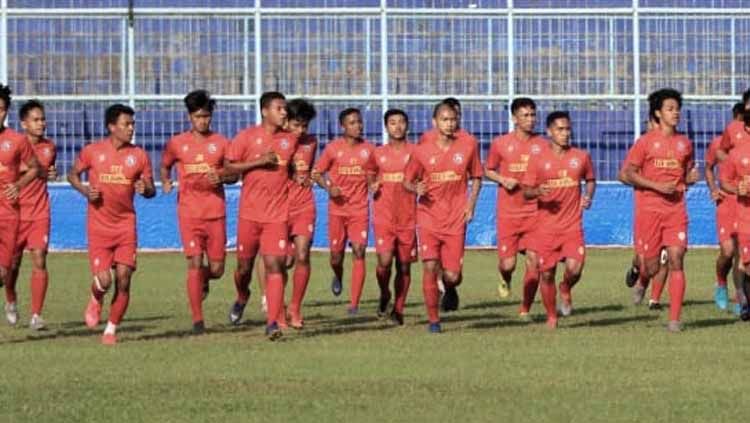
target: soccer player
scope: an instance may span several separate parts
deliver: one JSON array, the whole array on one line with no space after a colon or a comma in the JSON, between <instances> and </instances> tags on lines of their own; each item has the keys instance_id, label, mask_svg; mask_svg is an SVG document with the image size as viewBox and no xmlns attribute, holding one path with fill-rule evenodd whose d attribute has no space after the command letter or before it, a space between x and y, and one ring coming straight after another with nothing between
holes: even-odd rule
<instances>
[{"instance_id":1,"label":"soccer player","mask_svg":"<svg viewBox=\"0 0 750 423\"><path fill-rule=\"evenodd\" d=\"M0 286L9 282L15 246L20 224L20 217L19 196L22 189L35 179L40 171L32 146L24 136L4 125L11 102L11 90L7 86L0 84L0 185L3 191L0 197ZM9 302L5 303L6 318L12 308ZM25 164L27 171L22 173L21 169Z\"/></svg>"},{"instance_id":2,"label":"soccer player","mask_svg":"<svg viewBox=\"0 0 750 423\"><path fill-rule=\"evenodd\" d=\"M498 269L500 275L498 289L498 293L501 298L507 298L510 294L510 284L516 265L516 257L518 252L525 252L526 256L523 293L519 314L521 318L528 319L530 308L533 303L539 281L537 252L528 248L536 230L537 201L536 197L526 198L520 183L527 169L529 161L540 155L548 148L549 142L534 131L536 124L536 105L532 99L523 97L512 100L511 107L514 130L493 140L485 165L485 176L498 184L496 225L497 229Z\"/></svg>"},{"instance_id":3,"label":"soccer player","mask_svg":"<svg viewBox=\"0 0 750 423\"><path fill-rule=\"evenodd\" d=\"M720 187L729 193L737 195L737 206L736 210L738 246L741 261L746 274L750 276L750 169L750 143L742 142L732 148L724 164L724 173L720 177ZM740 316L742 320L750 320L750 308L747 297L750 292L750 282L746 276L737 294L737 299L741 306ZM750 136L750 111L745 110L743 118L742 128Z\"/></svg>"},{"instance_id":4,"label":"soccer player","mask_svg":"<svg viewBox=\"0 0 750 423\"><path fill-rule=\"evenodd\" d=\"M629 152L625 170L626 178L637 188L643 190L639 203L639 208L635 210L636 252L644 258L644 270L648 279L658 272L661 247L666 247L668 255L670 304L668 331L681 332L680 317L686 282L683 270L683 260L687 247L687 228L688 220L685 201L685 194L688 182L687 176L694 163L693 148L690 140L676 131L680 116L682 97L678 91L671 89L661 89L648 96L650 116L656 120L659 126L640 137Z\"/></svg>"},{"instance_id":5,"label":"soccer player","mask_svg":"<svg viewBox=\"0 0 750 423\"><path fill-rule=\"evenodd\" d=\"M750 134L745 129L744 122L733 119L726 127L722 135L722 139L720 145L722 151L718 155L719 160L724 160L724 154L727 154L735 147L750 140ZM745 110L750 110L750 89L749 89L743 93L742 102L745 106Z\"/></svg>"},{"instance_id":6,"label":"soccer player","mask_svg":"<svg viewBox=\"0 0 750 423\"><path fill-rule=\"evenodd\" d=\"M85 324L92 329L99 324L104 296L114 282L115 288L108 320L101 340L104 345L117 344L116 330L128 308L131 277L136 268L136 250L137 246L136 215L134 205L134 194L138 193L145 198L155 197L155 190L150 159L146 151L132 143L135 127L134 110L128 106L116 104L106 109L105 123L109 133L108 137L83 147L67 178L71 185L88 200L87 220L88 252L93 280L90 299L85 311ZM84 184L81 179L83 172L88 174L89 184ZM110 272L113 267L115 271L114 281Z\"/></svg>"},{"instance_id":7,"label":"soccer player","mask_svg":"<svg viewBox=\"0 0 750 423\"><path fill-rule=\"evenodd\" d=\"M179 186L177 211L181 237L188 268L186 286L192 318L194 334L202 334L205 330L202 302L209 289L209 280L219 278L224 274L226 235L224 183L233 183L237 181L236 174L226 173L223 168L223 162L230 142L225 137L211 130L212 117L216 102L205 89L189 92L184 99L191 129L174 136L166 143L161 159L160 176L163 192L168 195L174 187L170 176L173 165L177 164ZM204 264L204 254L207 258L208 265Z\"/></svg>"},{"instance_id":8,"label":"soccer player","mask_svg":"<svg viewBox=\"0 0 750 423\"><path fill-rule=\"evenodd\" d=\"M41 316L43 306L48 284L48 273L46 267L46 260L50 230L50 207L47 189L47 180L55 180L57 173L54 165L56 156L55 146L50 140L45 138L46 124L45 112L42 104L35 100L31 100L22 105L19 111L19 117L27 139L31 144L40 167L37 176L21 190L18 201L20 208L20 222L11 272L5 288L6 298L6 317L9 324L16 325L18 318L16 283L18 278L24 249L28 249L31 254L32 265L31 278L31 315L29 327L34 330L41 330L45 328L45 323Z\"/></svg>"},{"instance_id":9,"label":"soccer player","mask_svg":"<svg viewBox=\"0 0 750 423\"><path fill-rule=\"evenodd\" d=\"M406 172L404 184L406 189L418 195L417 222L419 249L423 263L423 291L429 324L428 329L432 334L441 332L438 303L439 299L437 272L441 268L447 292L461 283L466 224L473 218L476 202L481 186L482 170L477 142L471 139L456 136L457 114L454 108L444 103L438 103L433 110L433 124L440 135L435 141L426 141L415 148ZM471 193L467 195L469 181L471 181Z\"/></svg>"},{"instance_id":10,"label":"soccer player","mask_svg":"<svg viewBox=\"0 0 750 423\"><path fill-rule=\"evenodd\" d=\"M237 269L234 276L237 298L230 310L229 319L232 324L238 324L250 295L249 287L255 258L260 251L266 270L266 294L268 302L266 332L270 340L277 340L282 334L278 321L283 314L284 282L286 275L285 263L288 239L290 165L297 148L297 136L283 129L287 116L285 96L278 92L265 92L260 97L261 124L241 130L232 141L225 159L225 167L229 172L242 174L243 182L240 200L237 233Z\"/></svg>"},{"instance_id":11,"label":"soccer player","mask_svg":"<svg viewBox=\"0 0 750 423\"><path fill-rule=\"evenodd\" d=\"M406 298L411 280L411 263L416 260L416 195L405 189L403 184L406 168L415 147L407 142L408 115L401 109L390 109L384 115L384 121L388 137L388 143L375 149L375 172L372 176L370 187L373 197L375 244L378 261L376 272L380 293L378 316L382 318L387 316L387 308L392 297L390 287L391 270L395 257L396 271L394 285L395 297L393 309L390 315L391 320L398 325L403 325L403 315Z\"/></svg>"},{"instance_id":12,"label":"soccer player","mask_svg":"<svg viewBox=\"0 0 750 423\"><path fill-rule=\"evenodd\" d=\"M718 159L717 153L720 149L723 136L719 135L712 140L707 149L705 160L706 164L705 176L712 200L716 203L716 214L717 234L719 242L719 253L716 260L716 284L714 298L716 306L721 310L726 310L728 306L728 299L727 278L734 262L734 278L741 276L741 271L737 267L739 260L734 260L737 248L737 218L736 214L737 202L736 196L721 189L720 183L717 183L715 172L718 167L718 177L722 178L726 172L726 164ZM744 103L736 103L733 109L733 117L735 121L742 121L744 113ZM741 281L734 281L737 289L737 301L739 305L747 303L746 299L742 297Z\"/></svg>"},{"instance_id":13,"label":"soccer player","mask_svg":"<svg viewBox=\"0 0 750 423\"><path fill-rule=\"evenodd\" d=\"M561 304L560 311L563 316L569 316L572 312L572 297L571 290L580 279L585 261L585 245L582 222L583 210L590 207L595 191L594 170L589 153L569 145L572 131L570 115L566 112L554 111L547 116L547 133L551 141L549 147L529 160L527 170L520 181L525 199L538 200L537 230L529 250L537 253L541 280L541 290L542 298L547 314L547 326L554 329L557 325L555 274L557 263L564 258L565 272L560 287ZM581 183L585 183L585 193L581 195Z\"/></svg>"},{"instance_id":14,"label":"soccer player","mask_svg":"<svg viewBox=\"0 0 750 423\"><path fill-rule=\"evenodd\" d=\"M313 238L316 214L314 194L312 188L311 172L317 151L318 141L314 136L308 133L309 124L316 116L316 110L311 103L303 99L293 99L287 103L287 121L286 128L299 137L298 146L293 158L292 167L293 171L292 178L288 183L289 187L289 230L291 253L287 258L287 268L294 266L291 303L288 310L290 315L290 324L293 328L300 329L304 326L302 314L302 302L309 282L311 270L310 265L310 250Z\"/></svg>"},{"instance_id":15,"label":"soccer player","mask_svg":"<svg viewBox=\"0 0 750 423\"><path fill-rule=\"evenodd\" d=\"M442 295L441 302L441 309L445 312L449 312L457 310L459 306L459 297L456 286L445 286L442 279L442 270L438 269L437 277L439 289ZM440 102L452 107L456 113L457 118L455 134L456 138L463 138L469 140L469 142L477 142L476 138L467 131L461 127L462 107L459 100L453 97L447 97ZM421 144L427 141L434 142L440 136L440 132L434 127L422 133L417 143Z\"/></svg>"},{"instance_id":16,"label":"soccer player","mask_svg":"<svg viewBox=\"0 0 750 423\"><path fill-rule=\"evenodd\" d=\"M363 138L363 123L360 111L355 108L348 108L339 113L339 122L343 132L342 137L331 142L326 146L312 173L313 180L329 194L328 217L328 231L330 254L330 265L334 275L331 285L332 292L336 297L342 293L343 264L347 240L351 243L353 256L350 301L347 311L349 315L357 315L366 273L365 256L368 237L369 221L367 172L373 169L374 146Z\"/></svg>"}]
</instances>

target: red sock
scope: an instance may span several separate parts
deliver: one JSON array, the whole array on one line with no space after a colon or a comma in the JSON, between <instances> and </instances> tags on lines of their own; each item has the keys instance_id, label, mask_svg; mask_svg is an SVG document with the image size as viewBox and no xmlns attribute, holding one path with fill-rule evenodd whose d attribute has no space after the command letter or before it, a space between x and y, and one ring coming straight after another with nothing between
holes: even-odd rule
<instances>
[{"instance_id":1,"label":"red sock","mask_svg":"<svg viewBox=\"0 0 750 423\"><path fill-rule=\"evenodd\" d=\"M110 312L109 320L112 324L119 325L127 309L129 302L129 292L124 292L118 291L114 297L111 305Z\"/></svg>"},{"instance_id":2,"label":"red sock","mask_svg":"<svg viewBox=\"0 0 750 423\"><path fill-rule=\"evenodd\" d=\"M378 265L376 268L376 274L377 280L380 290L381 296L390 297L390 292L389 285L391 274L391 269Z\"/></svg>"},{"instance_id":3,"label":"red sock","mask_svg":"<svg viewBox=\"0 0 750 423\"><path fill-rule=\"evenodd\" d=\"M91 292L94 298L100 303L102 303L105 294L106 294L107 290L100 289L96 281L92 283L91 288Z\"/></svg>"},{"instance_id":4,"label":"red sock","mask_svg":"<svg viewBox=\"0 0 750 423\"><path fill-rule=\"evenodd\" d=\"M437 282L437 275L434 273L423 269L423 277L422 284L424 299L428 317L428 321L431 323L435 323L439 322L439 292Z\"/></svg>"},{"instance_id":5,"label":"red sock","mask_svg":"<svg viewBox=\"0 0 750 423\"><path fill-rule=\"evenodd\" d=\"M521 307L520 311L528 313L534 301L536 293L538 289L539 283L538 271L535 269L527 269L524 276L523 285L523 295Z\"/></svg>"},{"instance_id":6,"label":"red sock","mask_svg":"<svg viewBox=\"0 0 750 423\"><path fill-rule=\"evenodd\" d=\"M669 317L671 321L679 321L680 319L682 305L684 298L686 283L683 271L670 271L669 282L670 304Z\"/></svg>"},{"instance_id":7,"label":"red sock","mask_svg":"<svg viewBox=\"0 0 750 423\"><path fill-rule=\"evenodd\" d=\"M293 275L293 286L291 303L289 308L293 319L301 320L301 314L300 312L302 303L310 277L310 264L305 264L297 263Z\"/></svg>"},{"instance_id":8,"label":"red sock","mask_svg":"<svg viewBox=\"0 0 750 423\"><path fill-rule=\"evenodd\" d=\"M556 287L554 282L550 283L541 283L540 289L543 303L547 313L548 320L557 319L556 302Z\"/></svg>"},{"instance_id":9,"label":"red sock","mask_svg":"<svg viewBox=\"0 0 750 423\"><path fill-rule=\"evenodd\" d=\"M279 313L283 310L284 292L284 285L282 273L268 273L266 276L266 289L265 293L267 301L267 324L270 324L274 322L278 322Z\"/></svg>"},{"instance_id":10,"label":"red sock","mask_svg":"<svg viewBox=\"0 0 750 423\"><path fill-rule=\"evenodd\" d=\"M654 280L652 283L651 294L651 300L655 302L660 302L661 296L664 288L664 284L665 283Z\"/></svg>"},{"instance_id":11,"label":"red sock","mask_svg":"<svg viewBox=\"0 0 750 423\"><path fill-rule=\"evenodd\" d=\"M189 301L189 305L192 315L192 320L194 323L203 320L202 305L203 273L202 269L198 268L189 268L187 278L187 292Z\"/></svg>"},{"instance_id":12,"label":"red sock","mask_svg":"<svg viewBox=\"0 0 750 423\"><path fill-rule=\"evenodd\" d=\"M248 300L250 295L249 286L250 282L250 278L248 278L247 282L243 281L241 276L239 272L235 270L234 277L234 282L237 294L237 302L241 304L246 304Z\"/></svg>"},{"instance_id":13,"label":"red sock","mask_svg":"<svg viewBox=\"0 0 750 423\"><path fill-rule=\"evenodd\" d=\"M716 275L717 281L717 285L722 287L726 287L727 285L727 275L721 275L721 274L717 272L717 277Z\"/></svg>"},{"instance_id":14,"label":"red sock","mask_svg":"<svg viewBox=\"0 0 750 423\"><path fill-rule=\"evenodd\" d=\"M31 276L31 313L34 314L40 315L42 310L48 285L48 272L45 270L39 270L33 269Z\"/></svg>"},{"instance_id":15,"label":"red sock","mask_svg":"<svg viewBox=\"0 0 750 423\"><path fill-rule=\"evenodd\" d=\"M399 313L403 314L404 309L407 295L410 286L411 278L410 273L402 273L398 272L395 282L395 293L394 310Z\"/></svg>"},{"instance_id":16,"label":"red sock","mask_svg":"<svg viewBox=\"0 0 750 423\"><path fill-rule=\"evenodd\" d=\"M5 291L6 303L16 303L17 299L16 288L17 274L14 275L12 270L8 268L5 284Z\"/></svg>"},{"instance_id":17,"label":"red sock","mask_svg":"<svg viewBox=\"0 0 750 423\"><path fill-rule=\"evenodd\" d=\"M350 307L357 308L362 294L366 273L365 259L354 258L352 267L351 292Z\"/></svg>"}]
</instances>

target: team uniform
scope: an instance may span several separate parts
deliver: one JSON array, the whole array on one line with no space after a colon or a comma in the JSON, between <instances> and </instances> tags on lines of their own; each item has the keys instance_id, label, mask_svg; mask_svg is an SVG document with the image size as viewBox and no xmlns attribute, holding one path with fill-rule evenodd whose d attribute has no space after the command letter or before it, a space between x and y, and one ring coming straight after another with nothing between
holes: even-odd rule
<instances>
[{"instance_id":1,"label":"team uniform","mask_svg":"<svg viewBox=\"0 0 750 423\"><path fill-rule=\"evenodd\" d=\"M626 165L633 165L639 169L642 176L652 181L662 183L677 182L677 189L673 194L667 195L651 190L642 189L639 198L639 208L635 210L635 252L648 260L659 256L663 247L680 247L686 250L688 243L687 229L688 223L685 198L687 170L693 167L694 159L692 142L682 134L664 135L658 128L646 133L639 138L629 152L626 161ZM669 276L670 306L670 321L679 321L685 286L684 271L670 270Z\"/></svg>"},{"instance_id":2,"label":"team uniform","mask_svg":"<svg viewBox=\"0 0 750 423\"><path fill-rule=\"evenodd\" d=\"M244 173L240 200L237 233L237 254L240 259L253 259L258 255L283 257L287 255L289 238L289 185L290 165L297 148L298 136L286 131L280 131L269 135L262 126L254 126L245 129L238 133L230 145L226 157L229 161L242 162L250 162L258 159L264 154L272 152L278 157L276 165L253 169ZM268 302L267 324L276 322L283 299L283 274L267 274L267 295ZM246 303L249 293L238 292L238 299L242 304Z\"/></svg>"},{"instance_id":3,"label":"team uniform","mask_svg":"<svg viewBox=\"0 0 750 423\"><path fill-rule=\"evenodd\" d=\"M416 195L404 188L405 171L416 146L405 143L398 148L391 144L382 145L376 149L374 155L374 170L377 180L380 184L380 188L373 196L375 246L377 254L384 254L393 253L400 263L411 263L417 259L416 226ZM410 281L410 275L401 275L401 280L396 280L396 297L393 310L402 315Z\"/></svg>"},{"instance_id":4,"label":"team uniform","mask_svg":"<svg viewBox=\"0 0 750 423\"><path fill-rule=\"evenodd\" d=\"M717 201L716 214L716 231L720 244L731 239L737 235L737 195L724 192L725 196ZM718 162L717 153L720 150L723 137L720 136L713 139L706 151L705 162L706 160L706 167L714 166L718 166L718 180L726 179L727 164L723 162Z\"/></svg>"},{"instance_id":5,"label":"team uniform","mask_svg":"<svg viewBox=\"0 0 750 423\"><path fill-rule=\"evenodd\" d=\"M725 180L736 184L743 182L750 185L750 143L744 143L732 149L728 157L725 161L726 165ZM738 239L740 258L743 264L747 266L750 262L750 197L746 196L737 196L737 206L736 210Z\"/></svg>"},{"instance_id":6,"label":"team uniform","mask_svg":"<svg viewBox=\"0 0 750 423\"><path fill-rule=\"evenodd\" d=\"M176 163L179 185L177 210L179 227L185 257L202 257L204 251L211 262L223 262L225 258L226 232L225 211L225 196L223 184L214 185L207 176L211 171L221 175L223 167L223 161L229 146L229 141L221 135L213 132L202 138L188 131L175 136L168 141L162 155L162 166L170 167ZM194 322L203 321L201 306L203 285L208 282L207 268L203 267L188 270L187 288Z\"/></svg>"},{"instance_id":7,"label":"team uniform","mask_svg":"<svg viewBox=\"0 0 750 423\"><path fill-rule=\"evenodd\" d=\"M4 128L0 133L0 186L4 187L8 184L15 183L21 175L21 165L33 159L35 152L25 136L9 128ZM4 195L0 195L0 266L10 271L16 246L20 222L20 208L19 201L11 201Z\"/></svg>"},{"instance_id":8,"label":"team uniform","mask_svg":"<svg viewBox=\"0 0 750 423\"><path fill-rule=\"evenodd\" d=\"M411 181L419 179L426 184L426 193L418 198L417 215L417 227L419 243L419 253L423 261L439 260L444 270L460 273L462 269L465 239L465 227L464 213L468 202L467 193L468 179L483 177L477 142L473 139L458 136L450 147L444 151L435 141L424 142L415 148L406 174L406 180ZM436 275L423 271L423 288L428 315L429 323L439 323L438 304L439 296Z\"/></svg>"},{"instance_id":9,"label":"team uniform","mask_svg":"<svg viewBox=\"0 0 750 423\"><path fill-rule=\"evenodd\" d=\"M439 131L433 127L422 133L418 140L418 146L426 142L435 142L439 137ZM472 139L476 141L476 138L463 128L458 128L455 133L455 138L461 138Z\"/></svg>"},{"instance_id":10,"label":"team uniform","mask_svg":"<svg viewBox=\"0 0 750 423\"><path fill-rule=\"evenodd\" d=\"M14 259L19 259L25 249L46 251L48 247L50 231L50 204L46 178L37 177L22 188L19 195L20 219L18 234L15 245ZM46 270L39 270L33 269L31 276L31 309L32 315L40 315L48 283L48 274ZM56 149L52 141L42 138L35 144L31 144L36 158L41 168L46 170L55 164L56 156ZM6 290L6 301L16 303L15 288L10 299Z\"/></svg>"},{"instance_id":11,"label":"team uniform","mask_svg":"<svg viewBox=\"0 0 750 423\"><path fill-rule=\"evenodd\" d=\"M359 245L367 245L369 225L368 192L367 173L373 170L374 146L365 140L351 146L345 139L341 138L333 141L327 145L315 167L315 172L319 174L328 173L330 185L341 189L341 195L335 198L329 198L328 209L328 229L329 247L331 252L340 253L345 251L347 241ZM352 283L350 302L350 309L357 309L359 304L366 273L364 259L353 258Z\"/></svg>"},{"instance_id":12,"label":"team uniform","mask_svg":"<svg viewBox=\"0 0 750 423\"><path fill-rule=\"evenodd\" d=\"M720 148L725 151L729 152L734 148L750 141L750 133L745 129L745 125L743 121L731 121L726 127L721 136Z\"/></svg>"}]
</instances>

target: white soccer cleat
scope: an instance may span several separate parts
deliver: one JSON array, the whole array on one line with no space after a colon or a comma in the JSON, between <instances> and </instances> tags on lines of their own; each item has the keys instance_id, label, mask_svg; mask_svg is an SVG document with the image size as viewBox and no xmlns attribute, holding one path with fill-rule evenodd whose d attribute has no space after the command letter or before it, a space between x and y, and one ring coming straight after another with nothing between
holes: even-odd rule
<instances>
[{"instance_id":1,"label":"white soccer cleat","mask_svg":"<svg viewBox=\"0 0 750 423\"><path fill-rule=\"evenodd\" d=\"M7 322L12 326L16 325L18 321L18 311L16 303L6 303L4 308Z\"/></svg>"},{"instance_id":2,"label":"white soccer cleat","mask_svg":"<svg viewBox=\"0 0 750 423\"><path fill-rule=\"evenodd\" d=\"M46 324L42 317L40 315L34 314L31 319L29 323L29 328L33 330L38 331L42 330L46 328Z\"/></svg>"}]
</instances>

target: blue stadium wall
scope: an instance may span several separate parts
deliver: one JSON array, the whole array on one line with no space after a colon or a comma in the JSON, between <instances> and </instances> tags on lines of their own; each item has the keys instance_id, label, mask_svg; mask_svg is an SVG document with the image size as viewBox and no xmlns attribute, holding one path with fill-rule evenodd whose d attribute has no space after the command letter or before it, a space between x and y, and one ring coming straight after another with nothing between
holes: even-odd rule
<instances>
[{"instance_id":1,"label":"blue stadium wall","mask_svg":"<svg viewBox=\"0 0 750 423\"><path fill-rule=\"evenodd\" d=\"M584 221L586 241L588 245L632 245L632 190L620 184L603 184L598 187L593 207L586 212ZM149 249L180 249L181 245L177 229L176 204L176 192L169 195L160 194L149 200L138 197L137 202L139 247ZM52 209L52 225L51 248L59 250L82 250L86 248L85 201L79 194L67 185L50 186ZM689 240L692 245L707 245L716 243L714 205L710 202L705 184L699 184L688 191L688 210L690 218ZM484 184L476 210L476 216L468 228L467 245L474 247L490 247L496 244L495 217L496 185ZM324 191L315 190L318 215L313 246L323 248L327 247L327 201ZM236 244L237 207L240 187L234 186L227 189L228 248L233 248Z\"/></svg>"}]
</instances>

